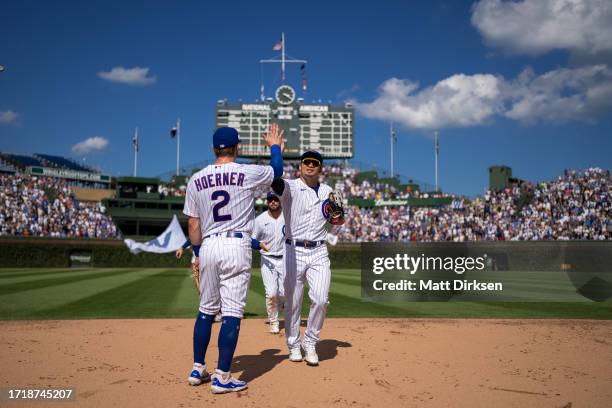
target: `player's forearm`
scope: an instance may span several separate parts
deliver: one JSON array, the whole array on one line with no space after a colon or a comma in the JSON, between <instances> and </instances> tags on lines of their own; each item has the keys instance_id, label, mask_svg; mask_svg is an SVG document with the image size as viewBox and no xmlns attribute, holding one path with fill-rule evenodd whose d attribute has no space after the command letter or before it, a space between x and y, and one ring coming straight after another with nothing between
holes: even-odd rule
<instances>
[{"instance_id":1,"label":"player's forearm","mask_svg":"<svg viewBox=\"0 0 612 408\"><path fill-rule=\"evenodd\" d=\"M283 159L280 145L275 144L270 147L271 151L270 164L274 171L274 178L278 178L282 177L283 173Z\"/></svg>"},{"instance_id":2,"label":"player's forearm","mask_svg":"<svg viewBox=\"0 0 612 408\"><path fill-rule=\"evenodd\" d=\"M200 223L200 219L193 217L189 217L188 222L188 231L189 239L192 245L192 249L197 258L199 256L199 251L202 240L201 230Z\"/></svg>"}]
</instances>

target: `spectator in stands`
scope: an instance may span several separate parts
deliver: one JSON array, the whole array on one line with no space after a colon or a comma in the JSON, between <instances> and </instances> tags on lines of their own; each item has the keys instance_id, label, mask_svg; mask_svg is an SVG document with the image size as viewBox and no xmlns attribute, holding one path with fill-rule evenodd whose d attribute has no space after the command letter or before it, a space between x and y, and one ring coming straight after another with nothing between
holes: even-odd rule
<instances>
[{"instance_id":1,"label":"spectator in stands","mask_svg":"<svg viewBox=\"0 0 612 408\"><path fill-rule=\"evenodd\" d=\"M112 238L119 236L116 227L100 203L90 203L80 202L73 197L68 183L64 179L23 175L4 175L0 176L0 235L53 237Z\"/></svg>"},{"instance_id":2,"label":"spectator in stands","mask_svg":"<svg viewBox=\"0 0 612 408\"><path fill-rule=\"evenodd\" d=\"M484 197L462 205L431 208L384 207L379 209L360 209L350 206L346 224L334 230L342 241L356 242L373 241L469 241L492 240L567 240L571 239L604 240L612 239L612 207L610 203L610 188L612 184L609 171L592 168L581 174L574 171L566 171L565 175L550 183L543 183L538 186L527 184L505 189L498 192L488 191ZM520 206L526 195L532 197L531 201Z\"/></svg>"}]
</instances>

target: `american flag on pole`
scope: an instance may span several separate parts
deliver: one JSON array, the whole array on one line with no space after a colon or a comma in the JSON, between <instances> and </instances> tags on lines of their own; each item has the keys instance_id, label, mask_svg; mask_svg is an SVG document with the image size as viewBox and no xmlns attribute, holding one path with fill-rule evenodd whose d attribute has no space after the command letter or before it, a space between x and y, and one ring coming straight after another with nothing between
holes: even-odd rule
<instances>
[{"instance_id":1,"label":"american flag on pole","mask_svg":"<svg viewBox=\"0 0 612 408\"><path fill-rule=\"evenodd\" d=\"M276 43L273 48L274 51L280 51L282 48L282 38L276 42Z\"/></svg>"}]
</instances>

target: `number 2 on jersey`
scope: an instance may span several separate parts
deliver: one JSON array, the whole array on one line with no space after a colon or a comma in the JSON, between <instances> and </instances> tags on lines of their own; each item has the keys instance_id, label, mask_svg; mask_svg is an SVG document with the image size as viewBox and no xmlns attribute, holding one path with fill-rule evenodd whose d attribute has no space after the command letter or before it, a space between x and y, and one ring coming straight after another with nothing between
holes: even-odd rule
<instances>
[{"instance_id":1,"label":"number 2 on jersey","mask_svg":"<svg viewBox=\"0 0 612 408\"><path fill-rule=\"evenodd\" d=\"M231 214L220 214L220 210L224 207L229 203L230 196L227 191L219 190L221 191L216 191L212 193L211 200L216 202L220 198L222 199L214 205L213 210L213 220L216 222L222 222L231 220Z\"/></svg>"}]
</instances>

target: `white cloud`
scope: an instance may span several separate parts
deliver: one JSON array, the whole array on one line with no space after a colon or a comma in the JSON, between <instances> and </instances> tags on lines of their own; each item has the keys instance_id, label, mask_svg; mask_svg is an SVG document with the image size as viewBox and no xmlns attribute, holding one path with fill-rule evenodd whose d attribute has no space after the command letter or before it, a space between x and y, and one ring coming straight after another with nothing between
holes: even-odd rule
<instances>
[{"instance_id":1,"label":"white cloud","mask_svg":"<svg viewBox=\"0 0 612 408\"><path fill-rule=\"evenodd\" d=\"M20 115L17 113L11 110L6 110L8 111L0 111L0 123L11 124L17 123L16 122Z\"/></svg>"},{"instance_id":2,"label":"white cloud","mask_svg":"<svg viewBox=\"0 0 612 408\"><path fill-rule=\"evenodd\" d=\"M612 110L612 71L606 65L595 65L588 67L569 69L565 68L550 71L537 77L530 68L522 72L516 79L508 81L502 77L489 74L477 74L473 75L457 74L445 79L430 87L420 90L417 83L392 77L379 87L379 95L374 101L367 103L352 101L358 111L367 118L398 122L408 128L431 129L477 126L489 123L498 115L526 123L542 121L593 120L602 113Z\"/></svg>"},{"instance_id":3,"label":"white cloud","mask_svg":"<svg viewBox=\"0 0 612 408\"><path fill-rule=\"evenodd\" d=\"M113 82L131 85L144 86L152 84L156 82L157 78L156 76L149 76L149 68L136 67L132 68L114 67L111 71L107 72L102 71L97 74L100 78Z\"/></svg>"},{"instance_id":4,"label":"white cloud","mask_svg":"<svg viewBox=\"0 0 612 408\"><path fill-rule=\"evenodd\" d=\"M458 74L439 82L435 85L417 92L418 84L407 80L392 78L384 82L379 89L380 95L372 103L365 103L353 102L360 113L369 118L392 120L410 128L426 128L461 127L478 125L486 123L492 116L502 110L500 88L500 78L487 74L470 75Z\"/></svg>"},{"instance_id":5,"label":"white cloud","mask_svg":"<svg viewBox=\"0 0 612 408\"><path fill-rule=\"evenodd\" d=\"M612 49L612 3L608 0L525 0L521 1L481 0L473 6L471 22L479 31L488 45L501 48L517 54L538 55L554 50L567 50L575 52L594 54Z\"/></svg>"},{"instance_id":6,"label":"white cloud","mask_svg":"<svg viewBox=\"0 0 612 408\"><path fill-rule=\"evenodd\" d=\"M106 138L99 136L94 136L96 137L91 137L84 140L72 146L72 152L76 154L87 154L96 151L102 150L108 146L109 142Z\"/></svg>"},{"instance_id":7,"label":"white cloud","mask_svg":"<svg viewBox=\"0 0 612 408\"><path fill-rule=\"evenodd\" d=\"M360 90L361 88L359 84L353 84L350 88L339 91L336 96L339 100L340 99L344 98Z\"/></svg>"},{"instance_id":8,"label":"white cloud","mask_svg":"<svg viewBox=\"0 0 612 408\"><path fill-rule=\"evenodd\" d=\"M508 84L507 95L509 103L505 116L509 118L529 123L541 121L563 121L574 120L591 121L599 115L612 109L612 70L605 65L592 66L572 69L564 68L551 71L536 77L532 70L524 70L516 80Z\"/></svg>"}]
</instances>

